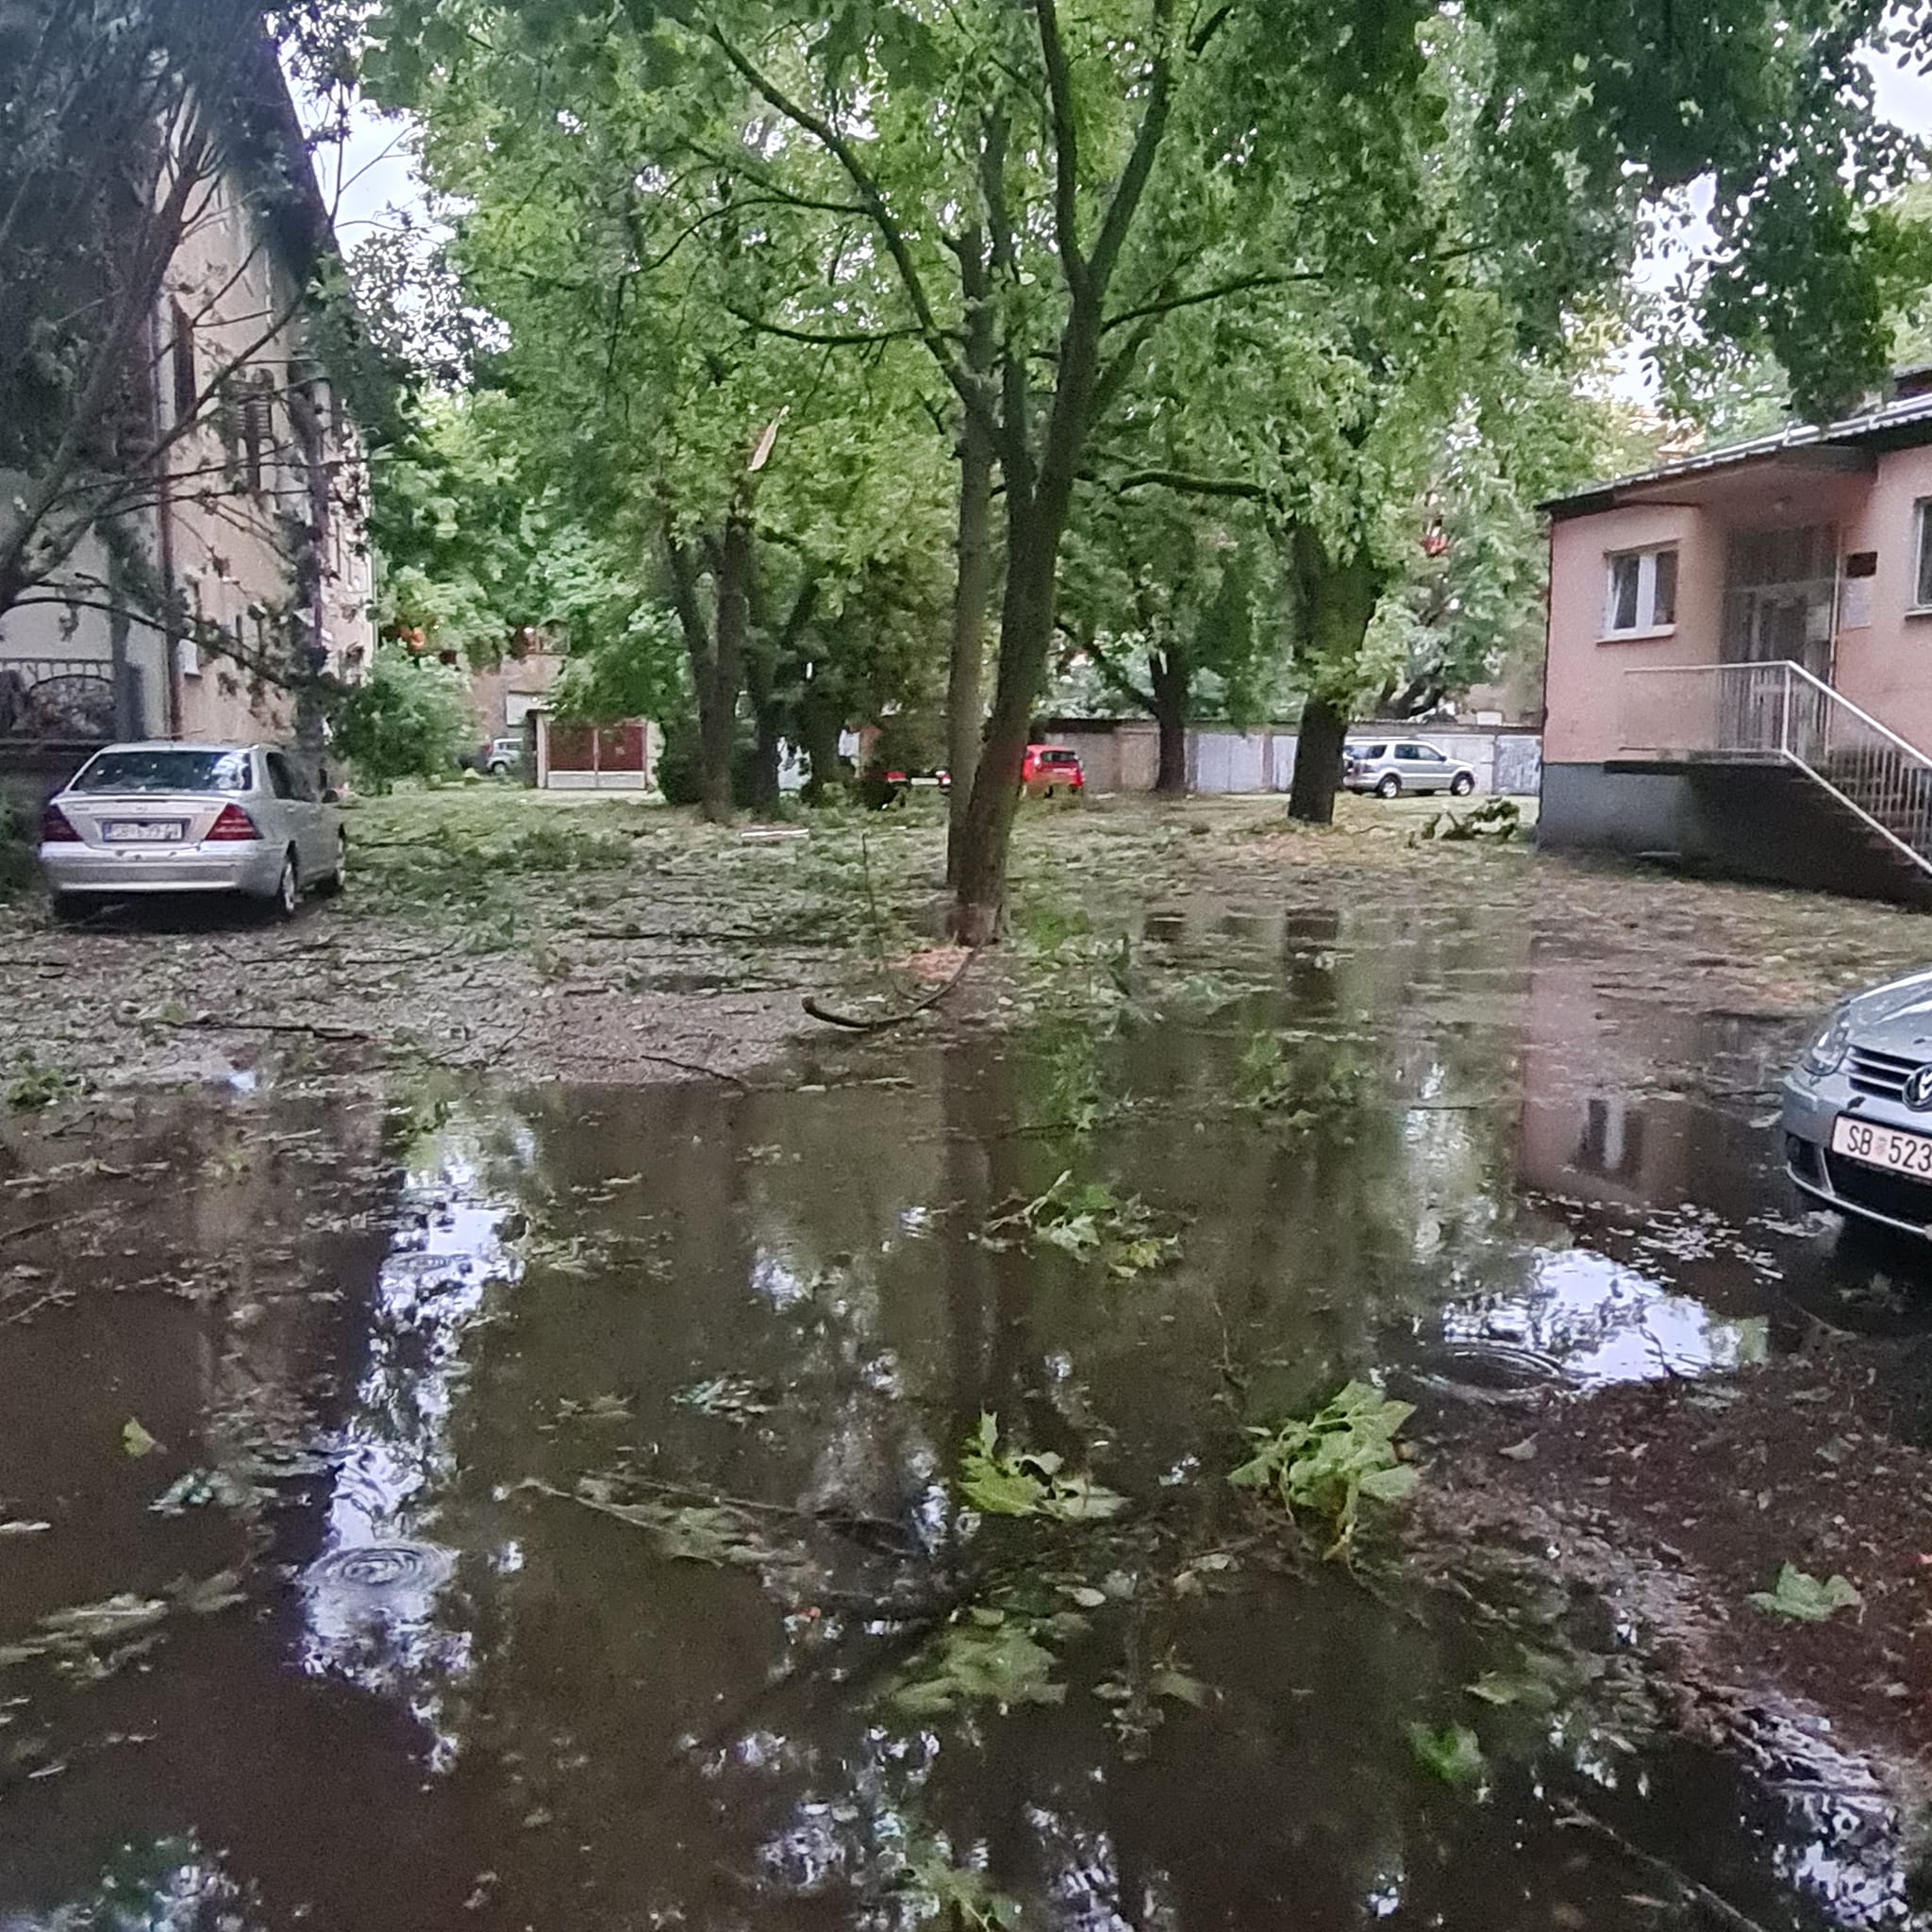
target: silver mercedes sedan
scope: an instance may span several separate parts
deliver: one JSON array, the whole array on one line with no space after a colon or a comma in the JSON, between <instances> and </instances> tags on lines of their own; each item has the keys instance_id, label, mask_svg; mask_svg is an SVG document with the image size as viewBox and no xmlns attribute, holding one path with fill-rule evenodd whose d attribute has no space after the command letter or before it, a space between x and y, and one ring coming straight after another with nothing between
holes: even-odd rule
<instances>
[{"instance_id":1,"label":"silver mercedes sedan","mask_svg":"<svg viewBox=\"0 0 1932 1932\"><path fill-rule=\"evenodd\" d=\"M1863 991L1836 1006L1785 1085L1781 1119L1789 1174L1805 1194L1828 1208L1914 1236L1932 1240L1932 971Z\"/></svg>"},{"instance_id":2,"label":"silver mercedes sedan","mask_svg":"<svg viewBox=\"0 0 1932 1932\"><path fill-rule=\"evenodd\" d=\"M95 754L43 808L38 856L58 915L70 916L91 902L134 894L220 892L242 895L292 917L304 891L339 892L346 875L346 843L333 791L317 791L298 759L274 747L158 742L111 744Z\"/></svg>"}]
</instances>

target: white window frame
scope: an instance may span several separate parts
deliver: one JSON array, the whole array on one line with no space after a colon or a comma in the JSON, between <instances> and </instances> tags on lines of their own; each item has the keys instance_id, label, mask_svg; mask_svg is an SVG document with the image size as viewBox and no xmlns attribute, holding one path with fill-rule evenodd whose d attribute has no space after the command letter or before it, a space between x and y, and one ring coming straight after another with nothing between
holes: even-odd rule
<instances>
[{"instance_id":1,"label":"white window frame","mask_svg":"<svg viewBox=\"0 0 1932 1932\"><path fill-rule=\"evenodd\" d=\"M1925 579L1928 534L1932 534L1932 497L1923 497L1916 500L1914 507L1915 538L1913 557L1912 601L1907 608L1914 614L1932 614L1932 602L1922 594Z\"/></svg>"},{"instance_id":2,"label":"white window frame","mask_svg":"<svg viewBox=\"0 0 1932 1932\"><path fill-rule=\"evenodd\" d=\"M1656 620L1657 559L1666 552L1676 558L1679 545L1674 542L1605 553L1605 597L1602 636L1607 639L1668 636L1675 630L1675 595L1682 586L1674 584L1673 615L1669 621L1660 623ZM1638 567L1638 584L1634 624L1619 627L1616 622L1617 565L1634 558Z\"/></svg>"}]
</instances>

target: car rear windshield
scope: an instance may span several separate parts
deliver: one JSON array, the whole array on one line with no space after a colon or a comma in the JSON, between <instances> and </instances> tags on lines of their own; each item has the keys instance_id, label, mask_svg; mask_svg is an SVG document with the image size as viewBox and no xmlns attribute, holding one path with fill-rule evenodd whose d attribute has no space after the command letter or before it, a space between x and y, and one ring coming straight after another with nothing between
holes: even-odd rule
<instances>
[{"instance_id":1,"label":"car rear windshield","mask_svg":"<svg viewBox=\"0 0 1932 1932\"><path fill-rule=\"evenodd\" d=\"M1077 762L1076 755L1070 750L1058 749L1047 749L1041 754L1041 761L1044 763L1058 764L1070 764Z\"/></svg>"},{"instance_id":2,"label":"car rear windshield","mask_svg":"<svg viewBox=\"0 0 1932 1932\"><path fill-rule=\"evenodd\" d=\"M68 789L80 793L241 792L249 789L251 761L246 751L204 751L159 749L102 752L75 776Z\"/></svg>"}]
</instances>

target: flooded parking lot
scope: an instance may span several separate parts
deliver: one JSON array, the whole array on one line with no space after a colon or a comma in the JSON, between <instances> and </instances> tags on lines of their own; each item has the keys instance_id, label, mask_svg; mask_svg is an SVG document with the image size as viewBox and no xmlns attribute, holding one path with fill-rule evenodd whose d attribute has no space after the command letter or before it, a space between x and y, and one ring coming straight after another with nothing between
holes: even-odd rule
<instances>
[{"instance_id":1,"label":"flooded parking lot","mask_svg":"<svg viewBox=\"0 0 1932 1932\"><path fill-rule=\"evenodd\" d=\"M1457 907L1338 898L1324 908L1178 900L1024 1026L806 1052L747 1091L720 1081L630 1091L420 1079L377 1103L249 1091L94 1104L13 1138L0 1205L0 1927L590 1927L1023 1924L1045 1927L1890 1925L1915 1923L1912 1836L1892 1794L1829 1752L1772 1777L1672 1735L1632 1671L1615 1615L1572 1605L1537 1622L1424 1588L1369 1551L1357 1576L1227 1484L1247 1427L1310 1411L1350 1377L1375 1376L1438 1430L1554 1392L1717 1377L1804 1349L1818 1326L1908 1333L1932 1318L1905 1264L1801 1213L1777 1173L1768 1114L1794 1024L1606 970L1590 950ZM962 1508L961 1449L984 1419L1117 1501L1044 1522ZM1016 1212L1090 1183L1104 1186L1094 1238ZM1127 1267L1108 1215L1130 1203L1155 1249Z\"/></svg>"}]
</instances>

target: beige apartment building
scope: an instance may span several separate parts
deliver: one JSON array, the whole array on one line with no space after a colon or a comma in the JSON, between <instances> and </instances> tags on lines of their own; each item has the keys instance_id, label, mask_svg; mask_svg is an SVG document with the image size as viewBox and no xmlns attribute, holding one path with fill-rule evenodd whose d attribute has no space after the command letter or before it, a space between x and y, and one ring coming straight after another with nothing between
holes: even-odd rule
<instances>
[{"instance_id":1,"label":"beige apartment building","mask_svg":"<svg viewBox=\"0 0 1932 1932\"><path fill-rule=\"evenodd\" d=\"M358 427L327 366L314 289L317 270L335 260L335 241L275 51L265 36L242 63L237 97L205 101L200 111L220 120L219 158L195 184L192 209L130 376L132 406L152 415L134 445L148 450L140 490L130 492L118 547L90 534L37 601L0 618L0 775L11 773L15 791L57 782L94 746L112 738L300 741L320 751L320 715L297 695L318 672L353 681L373 647L370 563L363 540L368 478ZM16 493L28 479L0 475L0 492ZM145 597L130 590L130 571L144 579Z\"/></svg>"}]
</instances>

